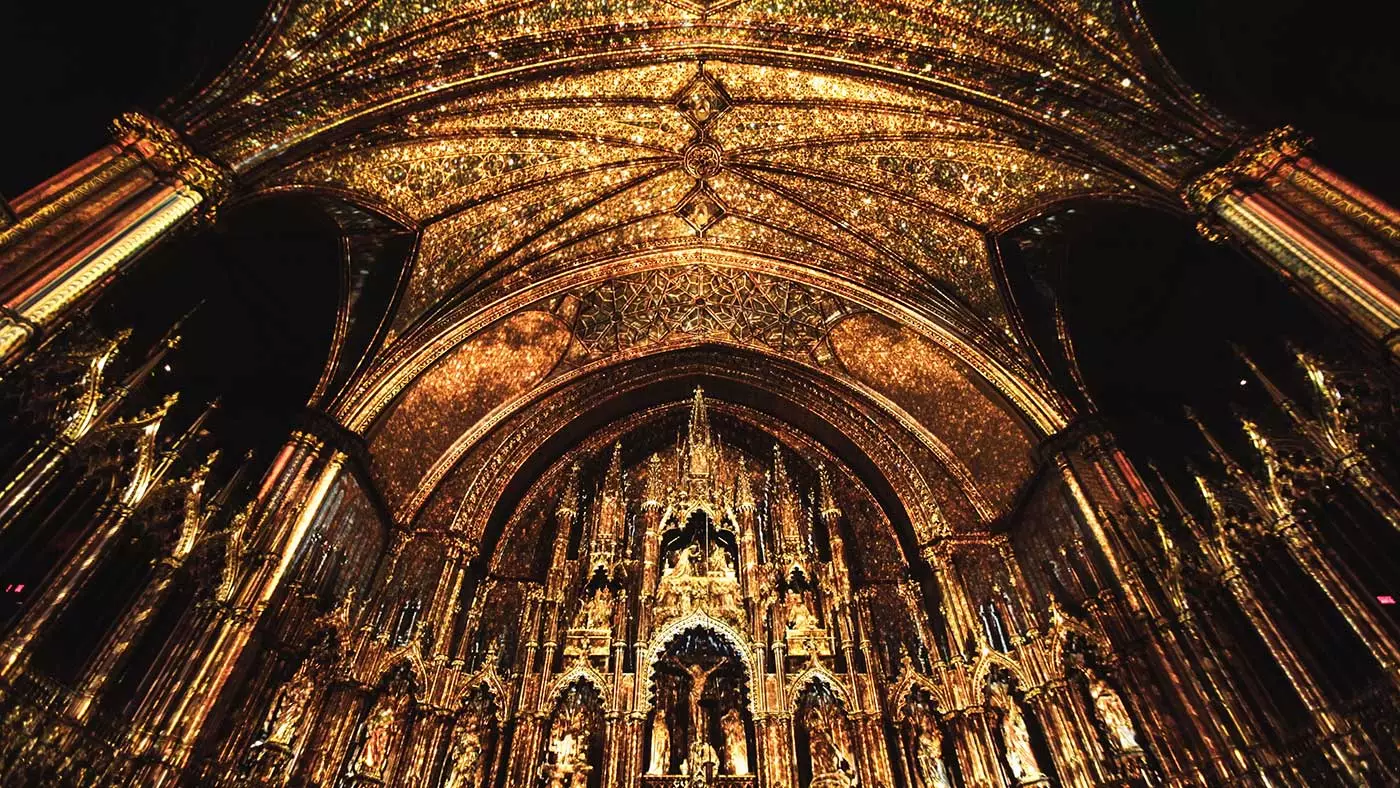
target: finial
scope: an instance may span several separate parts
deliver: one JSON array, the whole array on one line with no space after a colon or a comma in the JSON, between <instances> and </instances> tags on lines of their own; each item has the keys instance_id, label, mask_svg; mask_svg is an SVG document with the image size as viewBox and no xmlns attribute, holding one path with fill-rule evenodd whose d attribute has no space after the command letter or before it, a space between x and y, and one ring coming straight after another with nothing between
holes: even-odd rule
<instances>
[{"instance_id":1,"label":"finial","mask_svg":"<svg viewBox=\"0 0 1400 788\"><path fill-rule=\"evenodd\" d=\"M570 466L564 490L560 497L557 513L561 514L576 515L578 511L580 465L576 460Z\"/></svg>"},{"instance_id":2,"label":"finial","mask_svg":"<svg viewBox=\"0 0 1400 788\"><path fill-rule=\"evenodd\" d=\"M819 495L818 502L819 514L824 518L832 518L839 517L841 512L835 501L832 493L830 476L825 464L819 464L818 468L819 484Z\"/></svg>"}]
</instances>

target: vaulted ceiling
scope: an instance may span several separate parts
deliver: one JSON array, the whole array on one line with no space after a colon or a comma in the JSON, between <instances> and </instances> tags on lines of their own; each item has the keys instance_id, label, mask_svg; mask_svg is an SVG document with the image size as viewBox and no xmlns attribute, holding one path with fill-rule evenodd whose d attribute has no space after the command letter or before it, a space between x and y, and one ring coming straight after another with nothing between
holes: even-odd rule
<instances>
[{"instance_id":1,"label":"vaulted ceiling","mask_svg":"<svg viewBox=\"0 0 1400 788\"><path fill-rule=\"evenodd\" d=\"M548 388L640 357L708 344L782 360L834 378L911 427L979 521L1004 513L1031 470L1031 447L1075 415L1049 383L1022 332L996 256L996 234L1074 199L1116 199L1176 209L1180 183L1213 159L1240 133L1179 86L1127 0L966 0L936 3L658 0L579 2L293 0L277 5L239 62L174 118L198 143L235 169L254 192L306 191L339 196L393 218L419 235L375 356L335 405L342 421L368 434L385 494L401 519L410 520L476 441Z\"/></svg>"}]
</instances>

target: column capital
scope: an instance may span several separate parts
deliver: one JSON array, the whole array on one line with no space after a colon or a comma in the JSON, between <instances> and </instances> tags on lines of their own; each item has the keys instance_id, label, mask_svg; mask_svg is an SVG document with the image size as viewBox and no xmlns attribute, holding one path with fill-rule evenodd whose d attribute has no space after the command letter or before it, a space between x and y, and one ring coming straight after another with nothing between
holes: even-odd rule
<instances>
[{"instance_id":1,"label":"column capital","mask_svg":"<svg viewBox=\"0 0 1400 788\"><path fill-rule=\"evenodd\" d=\"M206 204L215 205L229 193L233 183L233 173L229 168L195 151L173 127L155 117L136 110L123 114L112 121L111 128L115 142L126 151L140 159L160 175L174 178L200 194Z\"/></svg>"},{"instance_id":2,"label":"column capital","mask_svg":"<svg viewBox=\"0 0 1400 788\"><path fill-rule=\"evenodd\" d=\"M1116 435L1111 426L1100 413L1094 412L1086 414L1075 420L1058 432L1046 437L1033 451L1034 456L1038 462L1062 464L1067 462L1066 453L1076 448L1088 448L1092 452L1116 441Z\"/></svg>"},{"instance_id":3,"label":"column capital","mask_svg":"<svg viewBox=\"0 0 1400 788\"><path fill-rule=\"evenodd\" d=\"M1246 141L1238 146L1228 162L1205 172L1187 183L1182 190L1183 199L1193 212L1203 216L1209 214L1215 201L1224 194L1238 187L1247 187L1263 181L1281 165L1295 161L1303 156L1312 141L1291 126L1283 126Z\"/></svg>"}]
</instances>

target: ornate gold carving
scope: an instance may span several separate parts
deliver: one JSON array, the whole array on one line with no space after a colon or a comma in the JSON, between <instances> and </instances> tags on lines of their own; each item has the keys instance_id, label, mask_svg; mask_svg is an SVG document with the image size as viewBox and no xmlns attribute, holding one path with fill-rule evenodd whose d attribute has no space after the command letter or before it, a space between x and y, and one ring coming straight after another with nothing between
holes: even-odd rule
<instances>
[{"instance_id":1,"label":"ornate gold carving","mask_svg":"<svg viewBox=\"0 0 1400 788\"><path fill-rule=\"evenodd\" d=\"M1291 126L1284 126L1244 143L1237 151L1228 163L1206 172L1187 184L1183 190L1183 196L1190 208L1200 216L1210 216L1213 204L1221 195L1238 188L1249 188L1262 183L1283 164L1293 162L1303 155L1311 141Z\"/></svg>"},{"instance_id":2,"label":"ornate gold carving","mask_svg":"<svg viewBox=\"0 0 1400 788\"><path fill-rule=\"evenodd\" d=\"M210 158L196 153L174 129L155 117L134 111L122 114L112 122L113 135L118 144L141 159L160 175L175 178L201 195L206 206L216 206L227 194L232 187L233 175L229 169Z\"/></svg>"}]
</instances>

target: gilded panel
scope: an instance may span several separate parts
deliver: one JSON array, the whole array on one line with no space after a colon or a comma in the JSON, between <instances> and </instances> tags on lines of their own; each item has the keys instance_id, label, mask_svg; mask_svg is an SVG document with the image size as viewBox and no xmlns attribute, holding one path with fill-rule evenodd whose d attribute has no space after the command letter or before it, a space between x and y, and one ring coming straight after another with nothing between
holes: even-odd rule
<instances>
[{"instance_id":1,"label":"gilded panel","mask_svg":"<svg viewBox=\"0 0 1400 788\"><path fill-rule=\"evenodd\" d=\"M569 331L547 312L524 312L499 322L465 342L420 377L393 407L371 441L375 470L382 483L382 491L392 506L415 488L423 474L454 439L495 408L534 386L547 375L564 353L570 337Z\"/></svg>"},{"instance_id":2,"label":"gilded panel","mask_svg":"<svg viewBox=\"0 0 1400 788\"><path fill-rule=\"evenodd\" d=\"M999 508L1007 507L1031 472L1031 441L1024 430L989 395L972 384L957 362L930 342L873 316L856 316L839 323L832 332L831 345L843 365L858 380L883 393L950 446L955 446L958 458L967 465L978 485Z\"/></svg>"}]
</instances>

